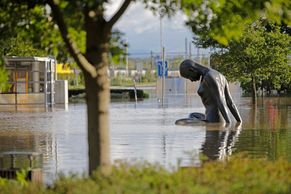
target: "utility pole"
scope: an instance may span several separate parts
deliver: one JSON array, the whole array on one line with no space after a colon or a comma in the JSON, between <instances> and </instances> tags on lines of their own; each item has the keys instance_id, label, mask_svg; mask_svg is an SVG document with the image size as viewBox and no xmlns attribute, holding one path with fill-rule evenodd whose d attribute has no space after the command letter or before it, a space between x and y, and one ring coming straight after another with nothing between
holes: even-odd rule
<instances>
[{"instance_id":1,"label":"utility pole","mask_svg":"<svg viewBox=\"0 0 291 194\"><path fill-rule=\"evenodd\" d=\"M191 60L192 57L192 53L191 48L192 44L191 46L191 40L189 43L189 57Z\"/></svg>"},{"instance_id":2,"label":"utility pole","mask_svg":"<svg viewBox=\"0 0 291 194\"><path fill-rule=\"evenodd\" d=\"M153 68L153 52L151 50L150 54L151 58L151 62L150 71L151 72Z\"/></svg>"},{"instance_id":3,"label":"utility pole","mask_svg":"<svg viewBox=\"0 0 291 194\"><path fill-rule=\"evenodd\" d=\"M165 55L165 49L163 46L162 51L162 107L164 107L164 99L165 93L164 95L165 91L165 76L166 70Z\"/></svg>"},{"instance_id":4,"label":"utility pole","mask_svg":"<svg viewBox=\"0 0 291 194\"><path fill-rule=\"evenodd\" d=\"M188 53L188 48L187 50L188 45L188 41L186 37L185 39L185 57L184 57L186 60Z\"/></svg>"},{"instance_id":5,"label":"utility pole","mask_svg":"<svg viewBox=\"0 0 291 194\"><path fill-rule=\"evenodd\" d=\"M126 71L126 76L127 78L129 74L128 69L128 44L126 40L124 45L125 47L125 55L126 59L125 57Z\"/></svg>"},{"instance_id":6,"label":"utility pole","mask_svg":"<svg viewBox=\"0 0 291 194\"><path fill-rule=\"evenodd\" d=\"M199 64L201 64L200 59L200 50L198 46L197 48L197 59L196 59Z\"/></svg>"},{"instance_id":7,"label":"utility pole","mask_svg":"<svg viewBox=\"0 0 291 194\"><path fill-rule=\"evenodd\" d=\"M163 40L163 20L162 22L163 17L160 13L160 41L161 55L161 59L163 55L163 46L164 48L163 43L164 45Z\"/></svg>"},{"instance_id":8,"label":"utility pole","mask_svg":"<svg viewBox=\"0 0 291 194\"><path fill-rule=\"evenodd\" d=\"M211 67L211 47L210 47L208 59L208 67Z\"/></svg>"},{"instance_id":9,"label":"utility pole","mask_svg":"<svg viewBox=\"0 0 291 194\"><path fill-rule=\"evenodd\" d=\"M165 52L163 36L163 23L162 21L163 17L161 13L160 14L160 43L161 53L162 65L161 63L162 73L161 71L162 75L161 81L162 83L162 98L161 96L162 107L164 107L164 97L165 93L164 95L165 85Z\"/></svg>"}]
</instances>

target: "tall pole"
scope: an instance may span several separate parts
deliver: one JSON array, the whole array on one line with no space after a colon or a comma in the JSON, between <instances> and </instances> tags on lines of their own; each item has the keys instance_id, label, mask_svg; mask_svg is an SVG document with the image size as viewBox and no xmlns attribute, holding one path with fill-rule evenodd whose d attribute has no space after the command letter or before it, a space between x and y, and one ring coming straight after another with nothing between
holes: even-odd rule
<instances>
[{"instance_id":1,"label":"tall pole","mask_svg":"<svg viewBox=\"0 0 291 194\"><path fill-rule=\"evenodd\" d=\"M125 55L126 59L125 57L126 69L126 76L127 78L129 74L128 69L128 44L126 40L125 45Z\"/></svg>"},{"instance_id":2,"label":"tall pole","mask_svg":"<svg viewBox=\"0 0 291 194\"><path fill-rule=\"evenodd\" d=\"M165 62L165 49L163 46L162 51L162 107L164 107L164 99L165 93L164 95L165 89L165 71L166 73L165 65L166 67Z\"/></svg>"},{"instance_id":3,"label":"tall pole","mask_svg":"<svg viewBox=\"0 0 291 194\"><path fill-rule=\"evenodd\" d=\"M153 69L153 52L151 50L150 54L151 56L151 60L150 73Z\"/></svg>"},{"instance_id":4,"label":"tall pole","mask_svg":"<svg viewBox=\"0 0 291 194\"><path fill-rule=\"evenodd\" d=\"M188 48L187 50L188 45L188 41L186 37L185 40L185 59L187 58L188 52Z\"/></svg>"},{"instance_id":5,"label":"tall pole","mask_svg":"<svg viewBox=\"0 0 291 194\"><path fill-rule=\"evenodd\" d=\"M211 58L210 60L211 54L211 47L210 47L208 59L208 66L211 67Z\"/></svg>"},{"instance_id":6,"label":"tall pole","mask_svg":"<svg viewBox=\"0 0 291 194\"><path fill-rule=\"evenodd\" d=\"M162 67L162 76L161 80L162 84L162 98L161 96L162 107L164 107L164 97L165 93L164 95L165 81L165 57L164 50L163 33L163 20L162 22L163 17L161 13L160 14L160 47L161 51Z\"/></svg>"},{"instance_id":7,"label":"tall pole","mask_svg":"<svg viewBox=\"0 0 291 194\"><path fill-rule=\"evenodd\" d=\"M192 54L192 52L191 47L191 45L192 47L191 42L189 42L189 57L191 60Z\"/></svg>"},{"instance_id":8,"label":"tall pole","mask_svg":"<svg viewBox=\"0 0 291 194\"><path fill-rule=\"evenodd\" d=\"M162 59L163 51L163 25L162 18L163 20L161 13L160 15L160 45L161 53L161 57Z\"/></svg>"},{"instance_id":9,"label":"tall pole","mask_svg":"<svg viewBox=\"0 0 291 194\"><path fill-rule=\"evenodd\" d=\"M198 46L197 51L197 61L200 65L200 51Z\"/></svg>"}]
</instances>

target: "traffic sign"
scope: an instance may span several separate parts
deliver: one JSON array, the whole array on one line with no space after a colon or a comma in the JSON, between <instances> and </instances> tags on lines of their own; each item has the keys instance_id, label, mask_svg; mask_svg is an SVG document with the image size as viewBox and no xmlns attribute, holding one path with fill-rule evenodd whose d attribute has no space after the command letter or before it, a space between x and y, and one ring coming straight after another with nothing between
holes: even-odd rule
<instances>
[{"instance_id":1,"label":"traffic sign","mask_svg":"<svg viewBox=\"0 0 291 194\"><path fill-rule=\"evenodd\" d=\"M159 60L158 62L157 60L157 71L158 77L163 77L163 74L166 78L168 75L168 61L164 61L164 64L163 61Z\"/></svg>"}]
</instances>

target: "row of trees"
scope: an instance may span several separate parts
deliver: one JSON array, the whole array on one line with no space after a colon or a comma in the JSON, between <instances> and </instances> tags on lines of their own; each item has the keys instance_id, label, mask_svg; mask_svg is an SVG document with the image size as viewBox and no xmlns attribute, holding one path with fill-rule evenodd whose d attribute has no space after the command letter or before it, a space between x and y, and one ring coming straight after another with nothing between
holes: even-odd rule
<instances>
[{"instance_id":1,"label":"row of trees","mask_svg":"<svg viewBox=\"0 0 291 194\"><path fill-rule=\"evenodd\" d=\"M4 0L0 2L0 77L3 81L0 86L0 90L5 90L6 86L7 74L3 68L3 56L52 56L56 58L59 63L68 63L75 68L78 68L69 53L63 41L59 30L53 21L51 15L49 8L45 5L45 1L39 4L33 1L16 1ZM121 58L125 55L125 47L128 46L124 39L124 33L114 28L110 36L110 59L115 63L119 63ZM86 32L77 24L72 24L73 26L77 26L78 28L71 27L68 29L72 38L77 44L81 51L84 53L86 41ZM74 19L67 21L70 23L76 22L79 15L81 14L78 13L71 14ZM70 14L69 11L65 14Z\"/></svg>"},{"instance_id":2,"label":"row of trees","mask_svg":"<svg viewBox=\"0 0 291 194\"><path fill-rule=\"evenodd\" d=\"M15 20L18 21L10 26L11 29L24 23L36 23L35 28L26 28L26 25L22 26L21 32L29 31L28 36L32 35L32 39L39 38L39 44L43 43L43 37L52 37L52 43L59 44L60 47L43 47L46 49L51 49L56 48L55 52L63 52L63 45L67 48L71 56L82 71L85 79L87 111L89 160L89 174L99 167L103 173L110 173L109 124L108 116L109 112L109 83L107 72L109 63L110 39L115 24L128 8L131 2L137 2L133 0L125 0L121 3L119 8L110 18L105 15L106 8L110 9L111 1L107 0L77 0L73 1L63 0L1 0L1 13L10 6L15 9L9 17L21 18L26 11L33 9L48 10L48 14L38 19L26 21L26 16L23 21ZM157 1L145 0L141 0L145 7L159 13L161 16L170 15L180 10L186 13L188 17L188 24L195 33L207 35L222 44L226 45L230 39L237 39L241 36L241 32L245 23L253 20L262 14L273 19L287 23L291 21L290 13L291 1L273 0L234 0L230 1L218 0L163 0ZM9 23L10 19L4 17L0 17L4 24ZM54 33L60 33L63 41L57 39L58 35ZM44 30L45 32L41 38L39 34ZM84 33L83 40L78 36ZM0 26L1 30L5 29L2 24Z\"/></svg>"},{"instance_id":3,"label":"row of trees","mask_svg":"<svg viewBox=\"0 0 291 194\"><path fill-rule=\"evenodd\" d=\"M291 90L291 65L289 60L288 62L288 56L291 52L291 36L282 30L282 27L266 20L259 20L245 26L242 37L237 41L233 41L225 47L218 49L212 56L211 63L213 68L217 69L227 76L229 80L241 82L240 83L245 92L253 93L252 94L254 102L256 102L256 96L258 88L269 93L273 90L277 90L279 93L284 92L286 93Z\"/></svg>"},{"instance_id":4,"label":"row of trees","mask_svg":"<svg viewBox=\"0 0 291 194\"><path fill-rule=\"evenodd\" d=\"M211 48L215 51L211 58L211 63L213 68L217 69L227 76L229 80L240 82L245 92L252 92L253 102L256 103L257 93L258 88L265 91L277 90L279 92L289 92L291 83L290 66L287 58L290 53L290 41L291 29L287 27L290 22L290 15L289 11L291 4L290 2L281 2L276 0L270 1L243 1L238 2L234 1L230 3L223 1L203 1L203 6L196 8L196 17L190 17L187 23L195 34L194 41L195 44L204 48Z\"/></svg>"}]
</instances>

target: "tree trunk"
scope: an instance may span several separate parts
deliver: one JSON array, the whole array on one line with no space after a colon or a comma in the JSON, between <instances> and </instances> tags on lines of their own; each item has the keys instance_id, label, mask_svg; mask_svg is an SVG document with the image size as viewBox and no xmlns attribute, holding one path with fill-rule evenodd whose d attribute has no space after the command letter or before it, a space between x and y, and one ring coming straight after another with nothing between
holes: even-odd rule
<instances>
[{"instance_id":1,"label":"tree trunk","mask_svg":"<svg viewBox=\"0 0 291 194\"><path fill-rule=\"evenodd\" d=\"M256 81L255 76L252 76L252 101L253 105L257 105L257 96Z\"/></svg>"},{"instance_id":2,"label":"tree trunk","mask_svg":"<svg viewBox=\"0 0 291 194\"><path fill-rule=\"evenodd\" d=\"M88 140L89 162L89 175L93 175L91 173L99 167L101 171L105 174L110 173L110 151L109 144L110 146L109 137L109 106L110 96L109 87L109 83L107 75L107 66L104 66L97 71L97 78L93 78L88 74L85 73L86 97L87 106Z\"/></svg>"},{"instance_id":3,"label":"tree trunk","mask_svg":"<svg viewBox=\"0 0 291 194\"><path fill-rule=\"evenodd\" d=\"M86 28L87 28L86 43L86 59L95 67L97 74L96 78L91 76L93 75L86 72L84 73L85 79L87 108L88 126L89 171L89 175L92 175L93 171L99 168L103 174L110 174L110 163L109 120L109 110L110 96L109 81L107 73L108 63L109 35L110 31L104 32L103 30L105 29L101 22L99 23L89 19Z\"/></svg>"},{"instance_id":4,"label":"tree trunk","mask_svg":"<svg viewBox=\"0 0 291 194\"><path fill-rule=\"evenodd\" d=\"M107 73L108 63L109 41L111 31L113 26L123 14L130 4L131 0L124 1L118 10L111 18L108 22L105 20L103 11L105 10L103 1L97 1L94 3L85 2L82 4L84 17L84 28L86 32L86 48L85 55L79 50L75 43L71 38L58 1L54 0L47 0L47 2L51 8L53 15L53 17L57 24L61 33L63 39L70 53L84 73L87 108L88 138L89 166L89 175L92 175L93 171L99 167L104 174L109 174L111 167L110 163L109 134L109 104L110 98L109 81ZM81 20L79 24L83 24Z\"/></svg>"}]
</instances>

